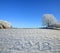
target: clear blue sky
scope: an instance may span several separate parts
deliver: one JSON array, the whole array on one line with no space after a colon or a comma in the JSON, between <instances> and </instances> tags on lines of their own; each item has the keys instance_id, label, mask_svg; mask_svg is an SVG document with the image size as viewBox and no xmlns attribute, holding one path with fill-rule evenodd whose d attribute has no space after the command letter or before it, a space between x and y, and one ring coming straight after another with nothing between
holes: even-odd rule
<instances>
[{"instance_id":1,"label":"clear blue sky","mask_svg":"<svg viewBox=\"0 0 60 53\"><path fill-rule=\"evenodd\" d=\"M47 14L53 14L57 19L58 20L60 21L60 0L0 0L0 20L5 20L9 21L12 25L13 27L24 28L22 27L26 28L28 28L26 27L31 28L29 27L34 28L32 27L36 28L43 26L42 25L42 19L41 21L43 14L49 13Z\"/></svg>"}]
</instances>

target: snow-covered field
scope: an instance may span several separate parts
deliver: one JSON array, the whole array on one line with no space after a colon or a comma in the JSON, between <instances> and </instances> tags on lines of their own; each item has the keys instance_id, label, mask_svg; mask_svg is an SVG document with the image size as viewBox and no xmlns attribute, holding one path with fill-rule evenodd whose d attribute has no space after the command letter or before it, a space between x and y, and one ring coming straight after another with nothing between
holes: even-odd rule
<instances>
[{"instance_id":1,"label":"snow-covered field","mask_svg":"<svg viewBox=\"0 0 60 53\"><path fill-rule=\"evenodd\" d=\"M56 30L46 29L0 29L0 53L60 53L60 30Z\"/></svg>"}]
</instances>

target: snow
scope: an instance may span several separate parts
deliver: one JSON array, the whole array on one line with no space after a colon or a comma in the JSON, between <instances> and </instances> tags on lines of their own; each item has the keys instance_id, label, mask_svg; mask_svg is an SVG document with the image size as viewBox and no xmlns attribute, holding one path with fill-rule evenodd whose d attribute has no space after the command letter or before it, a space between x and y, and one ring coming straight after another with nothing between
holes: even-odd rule
<instances>
[{"instance_id":1,"label":"snow","mask_svg":"<svg viewBox=\"0 0 60 53\"><path fill-rule=\"evenodd\" d=\"M0 29L0 53L60 53L60 30L56 30L46 29L26 29L20 28L22 29Z\"/></svg>"}]
</instances>

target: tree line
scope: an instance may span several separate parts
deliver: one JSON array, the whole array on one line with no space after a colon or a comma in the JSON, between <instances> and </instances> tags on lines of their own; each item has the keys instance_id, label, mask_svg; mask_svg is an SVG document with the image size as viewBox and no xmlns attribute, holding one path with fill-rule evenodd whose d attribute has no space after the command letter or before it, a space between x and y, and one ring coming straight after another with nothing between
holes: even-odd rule
<instances>
[{"instance_id":1,"label":"tree line","mask_svg":"<svg viewBox=\"0 0 60 53\"><path fill-rule=\"evenodd\" d=\"M42 16L42 20L43 26L45 26L47 28L60 28L60 22L57 21L56 17L52 14L45 14ZM0 29L4 29L13 28L12 26L8 21L0 20Z\"/></svg>"}]
</instances>

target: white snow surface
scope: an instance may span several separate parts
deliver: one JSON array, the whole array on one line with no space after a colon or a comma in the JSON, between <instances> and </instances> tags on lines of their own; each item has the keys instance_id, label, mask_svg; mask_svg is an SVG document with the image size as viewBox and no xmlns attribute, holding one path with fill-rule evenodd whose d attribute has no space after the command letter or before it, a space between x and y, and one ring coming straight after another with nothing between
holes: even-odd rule
<instances>
[{"instance_id":1,"label":"white snow surface","mask_svg":"<svg viewBox=\"0 0 60 53\"><path fill-rule=\"evenodd\" d=\"M0 53L60 53L60 30L44 29L38 29L34 28L33 30L33 28L31 29L25 28L27 29L22 28L20 29L0 29Z\"/></svg>"}]
</instances>

